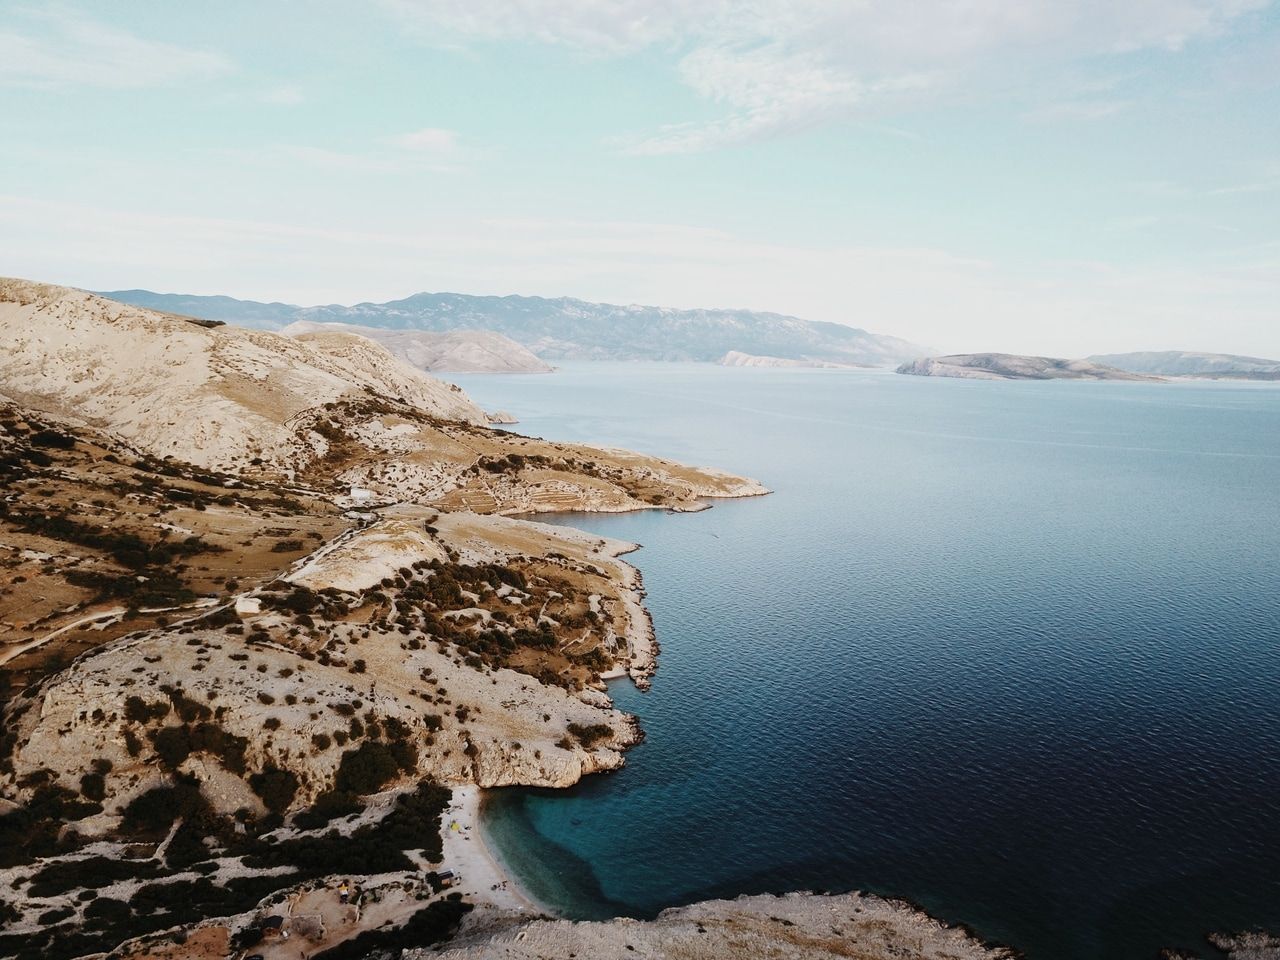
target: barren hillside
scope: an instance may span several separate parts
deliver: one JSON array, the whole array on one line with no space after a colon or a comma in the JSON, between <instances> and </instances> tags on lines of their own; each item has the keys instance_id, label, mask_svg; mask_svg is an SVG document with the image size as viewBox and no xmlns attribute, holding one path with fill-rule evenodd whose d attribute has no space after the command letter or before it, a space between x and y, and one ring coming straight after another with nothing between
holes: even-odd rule
<instances>
[{"instance_id":1,"label":"barren hillside","mask_svg":"<svg viewBox=\"0 0 1280 960\"><path fill-rule=\"evenodd\" d=\"M703 497L764 493L755 482L629 453L530 439L493 431L462 393L404 365L380 346L345 333L322 333L300 341L121 306L81 292L19 281L0 283L0 631L4 724L0 748L1 954L54 960L109 949L132 936L221 918L222 943L252 938L264 898L295 897L335 870L396 888L404 915L448 929L465 909L429 878L386 879L442 863L440 818L454 786L561 785L616 766L640 734L633 720L612 708L603 680L628 675L644 686L654 671L656 650L636 572L616 558L632 546L500 515L548 510L700 509ZM359 937L364 919L323 937Z\"/></svg>"}]
</instances>

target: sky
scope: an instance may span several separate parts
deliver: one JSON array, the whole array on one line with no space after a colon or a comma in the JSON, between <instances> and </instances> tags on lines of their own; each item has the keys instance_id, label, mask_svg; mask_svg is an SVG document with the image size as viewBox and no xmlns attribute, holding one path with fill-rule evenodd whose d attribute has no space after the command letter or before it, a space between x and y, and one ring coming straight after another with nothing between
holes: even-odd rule
<instances>
[{"instance_id":1,"label":"sky","mask_svg":"<svg viewBox=\"0 0 1280 960\"><path fill-rule=\"evenodd\" d=\"M1194 349L1280 357L1280 0L406 0L180 3L140 0L64 3L0 1L0 274L103 290L135 288L314 304L389 300L422 290L577 297L615 303L764 309L894 334L944 351L998 350L1067 356L1135 349Z\"/></svg>"}]
</instances>

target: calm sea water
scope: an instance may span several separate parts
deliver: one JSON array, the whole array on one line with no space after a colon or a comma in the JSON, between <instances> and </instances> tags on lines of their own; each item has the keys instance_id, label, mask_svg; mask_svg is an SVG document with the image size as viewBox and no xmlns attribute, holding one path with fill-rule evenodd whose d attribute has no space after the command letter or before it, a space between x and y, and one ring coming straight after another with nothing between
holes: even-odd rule
<instances>
[{"instance_id":1,"label":"calm sea water","mask_svg":"<svg viewBox=\"0 0 1280 960\"><path fill-rule=\"evenodd\" d=\"M663 652L653 691L642 695L622 681L611 688L620 707L639 714L648 735L623 770L564 791L503 790L489 807L487 831L524 884L571 916L650 915L672 904L749 892L859 888L904 896L1043 960L1153 957L1160 946L1204 947L1204 931L1280 924L1280 388L1207 384L982 383L854 372L734 370L703 365L579 365L545 377L458 377L481 404L517 411L527 434L626 446L756 476L777 492L693 515L576 516L563 522L645 545L629 558L643 571Z\"/></svg>"}]
</instances>

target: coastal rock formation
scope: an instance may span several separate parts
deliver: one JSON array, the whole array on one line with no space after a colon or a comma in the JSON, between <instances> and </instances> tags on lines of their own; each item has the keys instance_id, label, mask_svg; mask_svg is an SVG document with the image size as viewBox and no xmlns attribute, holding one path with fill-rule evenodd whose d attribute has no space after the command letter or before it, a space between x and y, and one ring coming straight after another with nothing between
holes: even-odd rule
<instances>
[{"instance_id":1,"label":"coastal rock formation","mask_svg":"<svg viewBox=\"0 0 1280 960\"><path fill-rule=\"evenodd\" d=\"M1280 960L1280 937L1257 931L1235 934L1212 934L1208 939L1216 949L1226 954L1227 960Z\"/></svg>"},{"instance_id":2,"label":"coastal rock formation","mask_svg":"<svg viewBox=\"0 0 1280 960\"><path fill-rule=\"evenodd\" d=\"M280 331L284 335L303 338L316 333L338 332L361 336L379 343L410 366L429 372L511 373L551 373L553 368L517 342L503 335L483 330L453 330L445 332L418 330L397 330L352 324L301 320L290 324Z\"/></svg>"},{"instance_id":3,"label":"coastal rock formation","mask_svg":"<svg viewBox=\"0 0 1280 960\"><path fill-rule=\"evenodd\" d=\"M1152 351L1090 356L1090 361L1135 373L1196 378L1280 380L1280 361L1246 356L1189 351Z\"/></svg>"},{"instance_id":4,"label":"coastal rock formation","mask_svg":"<svg viewBox=\"0 0 1280 960\"><path fill-rule=\"evenodd\" d=\"M732 901L708 901L664 911L653 921L622 919L600 922L535 920L498 933L480 932L470 939L465 935L444 951L406 951L403 960L565 960L575 957L602 960L738 960L749 957L768 957L774 960L850 960L1010 960L1016 955L1007 949L985 945L963 929L944 925L905 903L859 893L835 896L800 894L743 897Z\"/></svg>"},{"instance_id":5,"label":"coastal rock formation","mask_svg":"<svg viewBox=\"0 0 1280 960\"><path fill-rule=\"evenodd\" d=\"M716 471L697 469L634 454L528 439L485 429L489 418L458 389L408 367L371 340L344 333L310 334L301 339L225 326L210 327L184 318L126 306L77 290L8 279L0 282L0 391L32 408L104 428L150 455L271 482L304 482L336 492L365 491L348 499L412 500L479 512L520 513L570 509L620 511L649 505L701 510L703 497L752 495L765 488Z\"/></svg>"},{"instance_id":6,"label":"coastal rock formation","mask_svg":"<svg viewBox=\"0 0 1280 960\"><path fill-rule=\"evenodd\" d=\"M864 367L867 364L843 363L817 359L790 359L768 356L760 356L743 353L739 351L728 351L718 362L720 366L742 367L795 368L844 369Z\"/></svg>"},{"instance_id":7,"label":"coastal rock formation","mask_svg":"<svg viewBox=\"0 0 1280 960\"><path fill-rule=\"evenodd\" d=\"M470 424L485 424L484 413L455 388L407 367L381 347L364 338L339 333L316 335L305 342L271 333L193 323L188 319L127 306L79 290L0 278L0 390L14 400L55 415L69 416L113 432L156 457L169 456L202 467L242 471L254 463L296 468L324 455L325 450L302 429L328 404L383 402L436 418Z\"/></svg>"},{"instance_id":8,"label":"coastal rock formation","mask_svg":"<svg viewBox=\"0 0 1280 960\"><path fill-rule=\"evenodd\" d=\"M1042 380L1057 379L1082 380L1156 381L1160 378L1129 373L1084 360L1074 360L995 353L981 353L924 358L905 363L898 367L896 373L908 375L991 380Z\"/></svg>"},{"instance_id":9,"label":"coastal rock formation","mask_svg":"<svg viewBox=\"0 0 1280 960\"><path fill-rule=\"evenodd\" d=\"M891 365L927 354L927 349L898 338L874 333L840 323L818 322L773 313L732 309L678 309L652 306L593 303L570 298L472 296L448 293L420 293L394 302L303 307L286 304L128 290L102 294L122 302L211 320L277 330L298 321L352 323L395 330L452 331L462 329L482 329L508 336L545 360L643 360L716 362L728 351L783 358L811 358L851 364Z\"/></svg>"},{"instance_id":10,"label":"coastal rock formation","mask_svg":"<svg viewBox=\"0 0 1280 960\"><path fill-rule=\"evenodd\" d=\"M375 342L342 332L294 339L122 306L79 291L5 280L0 292L0 712L0 955L59 960L108 950L131 937L220 917L238 937L261 901L336 870L358 877L440 863L431 837L451 789L511 785L568 786L589 773L616 768L641 734L632 718L612 708L604 679L629 675L642 687L654 672L656 647L637 572L617 558L634 545L502 515L550 510L703 509L703 497L763 494L754 481L623 451L547 442L492 430L463 392L407 367ZM420 875L409 907L429 900L432 931L450 930L466 906L423 887Z\"/></svg>"}]
</instances>

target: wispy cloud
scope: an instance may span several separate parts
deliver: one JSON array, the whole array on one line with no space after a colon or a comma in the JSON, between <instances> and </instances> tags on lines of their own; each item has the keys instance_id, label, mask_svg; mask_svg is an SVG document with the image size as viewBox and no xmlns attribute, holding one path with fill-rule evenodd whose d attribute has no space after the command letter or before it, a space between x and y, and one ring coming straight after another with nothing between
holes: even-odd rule
<instances>
[{"instance_id":1,"label":"wispy cloud","mask_svg":"<svg viewBox=\"0 0 1280 960\"><path fill-rule=\"evenodd\" d=\"M277 143L257 147L218 150L218 154L242 163L318 170L336 173L393 174L426 172L451 173L461 170L472 154L464 148L456 131L439 128L427 128L407 133L390 135L347 147L322 146L313 144Z\"/></svg>"},{"instance_id":2,"label":"wispy cloud","mask_svg":"<svg viewBox=\"0 0 1280 960\"><path fill-rule=\"evenodd\" d=\"M836 2L832 0L756 0L748 5L721 0L626 0L606 4L591 0L498 0L480 6L466 0L383 0L385 8L435 43L516 39L567 46L590 56L622 56L653 46L678 51L680 78L701 98L725 108L723 117L678 123L616 139L617 146L634 153L690 152L788 134L822 124L860 118L900 102L961 90L974 76L1003 75L1005 87L1020 83L1048 64L1148 49L1177 51L1199 37L1218 35L1243 15L1266 7L1271 0L1144 0L1140 3L1116 3L1112 0L971 0L962 4L949 0ZM1090 97L1077 101L1051 102L1039 111L1041 118L1097 119L1126 109L1126 99Z\"/></svg>"},{"instance_id":3,"label":"wispy cloud","mask_svg":"<svg viewBox=\"0 0 1280 960\"><path fill-rule=\"evenodd\" d=\"M440 128L425 128L390 138L390 142L406 149L420 153L441 156L457 154L459 147L459 138L456 131Z\"/></svg>"},{"instance_id":4,"label":"wispy cloud","mask_svg":"<svg viewBox=\"0 0 1280 960\"><path fill-rule=\"evenodd\" d=\"M217 52L147 39L107 25L72 10L57 8L48 11L20 10L6 28L0 30L0 84L40 87L88 86L118 88L161 86L184 80L212 79L232 72L234 64ZM12 21L20 18L25 21L22 30Z\"/></svg>"},{"instance_id":5,"label":"wispy cloud","mask_svg":"<svg viewBox=\"0 0 1280 960\"><path fill-rule=\"evenodd\" d=\"M1097 120L1115 116L1128 110L1135 105L1135 101L1127 99L1094 99L1090 100L1075 100L1052 103L1035 109L1026 114L1028 119L1039 121L1074 120Z\"/></svg>"},{"instance_id":6,"label":"wispy cloud","mask_svg":"<svg viewBox=\"0 0 1280 960\"><path fill-rule=\"evenodd\" d=\"M1280 192L1280 177L1271 179L1218 187L1206 191L1206 196L1231 196Z\"/></svg>"},{"instance_id":7,"label":"wispy cloud","mask_svg":"<svg viewBox=\"0 0 1280 960\"><path fill-rule=\"evenodd\" d=\"M282 106L294 106L305 102L306 96L300 87L290 84L284 84L272 88L264 93L260 99L267 103Z\"/></svg>"}]
</instances>

